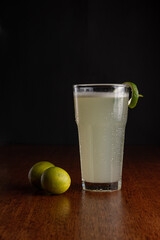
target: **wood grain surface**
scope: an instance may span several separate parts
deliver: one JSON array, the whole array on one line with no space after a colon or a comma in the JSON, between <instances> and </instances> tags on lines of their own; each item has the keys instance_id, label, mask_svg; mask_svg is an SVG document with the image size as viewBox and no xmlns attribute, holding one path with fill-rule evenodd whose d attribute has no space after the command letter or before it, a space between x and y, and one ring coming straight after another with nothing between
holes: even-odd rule
<instances>
[{"instance_id":1,"label":"wood grain surface","mask_svg":"<svg viewBox=\"0 0 160 240\"><path fill-rule=\"evenodd\" d=\"M34 146L13 145L9 146L0 146L0 240L62 240L154 240L160 240L160 148L153 146L134 146L125 148L122 191L107 193L84 192L81 187L81 183L79 157L78 148L73 146ZM35 189L29 184L27 176L29 170L35 162L46 160L53 162L54 164L63 168L69 173L72 179L72 184L69 190L65 193L61 195L46 195L42 192Z\"/></svg>"}]
</instances>

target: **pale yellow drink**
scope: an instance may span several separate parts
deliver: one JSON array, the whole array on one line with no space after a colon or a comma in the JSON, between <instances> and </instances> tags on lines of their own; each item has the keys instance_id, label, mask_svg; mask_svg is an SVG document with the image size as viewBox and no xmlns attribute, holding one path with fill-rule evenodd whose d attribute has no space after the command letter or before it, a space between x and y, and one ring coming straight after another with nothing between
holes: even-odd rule
<instances>
[{"instance_id":1,"label":"pale yellow drink","mask_svg":"<svg viewBox=\"0 0 160 240\"><path fill-rule=\"evenodd\" d=\"M123 160L123 152L124 142L125 128L127 120L128 106L129 93L121 91L121 87L118 91L110 92L91 92L87 93L87 92L74 93L75 113L76 122L78 127L79 142L80 148L81 171L82 177L82 182L95 183L117 183L121 185L122 168ZM117 187L120 188L121 186Z\"/></svg>"}]
</instances>

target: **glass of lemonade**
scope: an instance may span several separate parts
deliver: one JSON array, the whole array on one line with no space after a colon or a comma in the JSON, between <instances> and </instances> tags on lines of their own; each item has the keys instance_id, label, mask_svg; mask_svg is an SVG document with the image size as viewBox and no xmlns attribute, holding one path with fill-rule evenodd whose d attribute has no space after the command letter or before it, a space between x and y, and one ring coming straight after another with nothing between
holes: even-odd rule
<instances>
[{"instance_id":1,"label":"glass of lemonade","mask_svg":"<svg viewBox=\"0 0 160 240\"><path fill-rule=\"evenodd\" d=\"M124 144L125 130L128 112L129 90L129 86L122 84L79 84L73 86L74 94L75 117L78 129L80 156L81 167L82 183L83 190L94 191L109 191L109 192L121 189L122 181L122 172L123 160Z\"/></svg>"}]
</instances>

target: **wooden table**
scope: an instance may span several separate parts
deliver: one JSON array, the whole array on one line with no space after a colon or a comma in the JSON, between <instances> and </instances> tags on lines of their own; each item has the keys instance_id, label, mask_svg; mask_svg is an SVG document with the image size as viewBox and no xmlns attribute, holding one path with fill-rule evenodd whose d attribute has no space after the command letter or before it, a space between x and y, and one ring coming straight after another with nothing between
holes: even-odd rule
<instances>
[{"instance_id":1,"label":"wooden table","mask_svg":"<svg viewBox=\"0 0 160 240\"><path fill-rule=\"evenodd\" d=\"M0 146L0 240L64 240L125 240L160 240L160 149L157 147L145 146L133 147L126 147L124 159L123 182L123 186L121 191L109 193L105 193L85 192L81 190L81 184L78 148L71 146L22 146L13 145L9 146ZM34 163L43 160L47 160L53 162L54 164L63 168L71 175L72 180L72 184L69 190L64 194L51 196L42 194L43 192L36 190L29 184L27 176L30 168Z\"/></svg>"}]
</instances>

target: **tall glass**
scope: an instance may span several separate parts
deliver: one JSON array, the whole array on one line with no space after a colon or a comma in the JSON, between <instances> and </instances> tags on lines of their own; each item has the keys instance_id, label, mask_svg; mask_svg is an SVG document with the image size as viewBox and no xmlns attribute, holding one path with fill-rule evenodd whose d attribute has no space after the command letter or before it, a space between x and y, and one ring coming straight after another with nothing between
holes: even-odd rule
<instances>
[{"instance_id":1,"label":"tall glass","mask_svg":"<svg viewBox=\"0 0 160 240\"><path fill-rule=\"evenodd\" d=\"M123 158L124 144L125 128L127 120L128 110L129 88L126 84L80 84L73 86L74 91L74 95L75 117L78 128L81 169L82 183L83 190L94 191L113 191L121 189L122 181L122 174Z\"/></svg>"}]
</instances>

